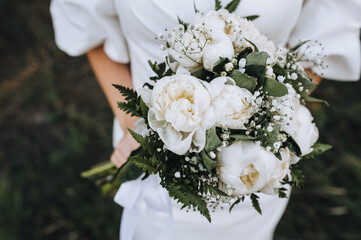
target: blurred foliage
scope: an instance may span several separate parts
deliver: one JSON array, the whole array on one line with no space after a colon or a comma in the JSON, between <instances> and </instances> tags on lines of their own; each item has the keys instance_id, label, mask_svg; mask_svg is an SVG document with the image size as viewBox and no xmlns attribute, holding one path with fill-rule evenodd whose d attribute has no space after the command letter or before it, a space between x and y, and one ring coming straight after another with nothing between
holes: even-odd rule
<instances>
[{"instance_id":1,"label":"blurred foliage","mask_svg":"<svg viewBox=\"0 0 361 240\"><path fill-rule=\"evenodd\" d=\"M85 57L70 58L58 50L54 43L51 22L48 10L49 0L35 0L21 1L1 0L0 5L0 92L0 240L33 239L117 239L121 210L111 199L102 196L99 189L90 181L80 177L80 173L99 161L107 160L112 151L111 140L112 114L88 65ZM320 129L322 142L332 144L335 148L318 159L304 161L301 165L307 177L305 186L303 190L294 189L288 208L277 229L274 239L361 239L361 96L359 92L361 88L361 82L347 83L324 81L314 95L329 100L331 108L316 104L310 106Z\"/></svg>"}]
</instances>

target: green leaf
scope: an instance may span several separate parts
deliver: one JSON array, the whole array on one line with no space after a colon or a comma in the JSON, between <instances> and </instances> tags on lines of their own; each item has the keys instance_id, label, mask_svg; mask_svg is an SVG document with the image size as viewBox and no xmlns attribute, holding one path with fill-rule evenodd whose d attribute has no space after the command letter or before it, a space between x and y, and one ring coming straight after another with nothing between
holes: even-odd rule
<instances>
[{"instance_id":1,"label":"green leaf","mask_svg":"<svg viewBox=\"0 0 361 240\"><path fill-rule=\"evenodd\" d=\"M241 202L241 198L240 198L236 200L231 206L229 210L229 213L231 213L232 209L238 204Z\"/></svg>"},{"instance_id":2,"label":"green leaf","mask_svg":"<svg viewBox=\"0 0 361 240\"><path fill-rule=\"evenodd\" d=\"M237 58L237 62L238 61L243 58L246 58L247 55L253 52L252 48L250 47L248 47L246 48L238 54Z\"/></svg>"},{"instance_id":3,"label":"green leaf","mask_svg":"<svg viewBox=\"0 0 361 240\"><path fill-rule=\"evenodd\" d=\"M217 164L217 161L210 158L205 151L202 151L201 154L201 158L202 156L203 163L209 173L211 173L214 168Z\"/></svg>"},{"instance_id":4,"label":"green leaf","mask_svg":"<svg viewBox=\"0 0 361 240\"><path fill-rule=\"evenodd\" d=\"M225 64L229 62L229 59L227 58L220 57L218 61L214 64L212 71L214 72L218 72L218 73L222 71L223 71L224 67Z\"/></svg>"},{"instance_id":5,"label":"green leaf","mask_svg":"<svg viewBox=\"0 0 361 240\"><path fill-rule=\"evenodd\" d=\"M225 196L227 197L228 195L219 189L210 185L206 184L204 184L203 187L204 191L202 192L205 194L209 193L210 195L217 196L217 195L220 196Z\"/></svg>"},{"instance_id":6,"label":"green leaf","mask_svg":"<svg viewBox=\"0 0 361 240\"><path fill-rule=\"evenodd\" d=\"M148 114L149 108L144 102L141 97L140 104L141 110L143 119L144 119L147 124L148 121Z\"/></svg>"},{"instance_id":7,"label":"green leaf","mask_svg":"<svg viewBox=\"0 0 361 240\"><path fill-rule=\"evenodd\" d=\"M133 180L137 179L143 172L143 170L135 165L132 161L127 161L122 167L119 172L118 176L121 182L122 183Z\"/></svg>"},{"instance_id":8,"label":"green leaf","mask_svg":"<svg viewBox=\"0 0 361 240\"><path fill-rule=\"evenodd\" d=\"M145 138L139 134L134 132L134 131L130 130L132 129L127 128L130 133L135 140L140 144L142 148L150 154L152 155L156 150L154 148L150 142L149 139Z\"/></svg>"},{"instance_id":9,"label":"green leaf","mask_svg":"<svg viewBox=\"0 0 361 240\"><path fill-rule=\"evenodd\" d=\"M296 91L297 92L304 98L308 96L308 91L309 91L318 85L317 84L317 83L312 82L308 77L306 73L302 71L294 72L296 71L291 71L287 73L289 74L296 73L297 75L297 79L295 80L286 79L287 82L291 84ZM300 91L300 86L304 87L302 91Z\"/></svg>"},{"instance_id":10,"label":"green leaf","mask_svg":"<svg viewBox=\"0 0 361 240\"><path fill-rule=\"evenodd\" d=\"M273 67L273 72L277 75L285 76L286 75L286 71L278 64L275 64Z\"/></svg>"},{"instance_id":11,"label":"green leaf","mask_svg":"<svg viewBox=\"0 0 361 240\"><path fill-rule=\"evenodd\" d=\"M278 190L278 194L279 198L287 198L287 192L286 194L287 190L286 188L281 188L279 189Z\"/></svg>"},{"instance_id":12,"label":"green leaf","mask_svg":"<svg viewBox=\"0 0 361 240\"><path fill-rule=\"evenodd\" d=\"M249 54L246 59L247 60L246 65L247 66L254 66L252 65L261 66L266 66L266 62L269 57L268 53L264 52L253 52Z\"/></svg>"},{"instance_id":13,"label":"green leaf","mask_svg":"<svg viewBox=\"0 0 361 240\"><path fill-rule=\"evenodd\" d=\"M206 133L206 141L205 148L204 148L206 152L209 152L221 146L222 145L222 141L221 141L216 133L216 131L215 127L211 127L213 128L208 129Z\"/></svg>"},{"instance_id":14,"label":"green leaf","mask_svg":"<svg viewBox=\"0 0 361 240\"><path fill-rule=\"evenodd\" d=\"M323 103L327 105L328 106L329 106L328 102L324 100L312 97L308 95L306 95L302 97L306 100L305 101L309 102L318 103Z\"/></svg>"},{"instance_id":15,"label":"green leaf","mask_svg":"<svg viewBox=\"0 0 361 240\"><path fill-rule=\"evenodd\" d=\"M130 156L128 161L130 161L136 166L139 168L141 168L144 172L148 172L149 174L156 173L158 172L157 165L158 164L154 164L153 161L152 161L146 157L138 155L134 156Z\"/></svg>"},{"instance_id":16,"label":"green leaf","mask_svg":"<svg viewBox=\"0 0 361 240\"><path fill-rule=\"evenodd\" d=\"M302 157L302 153L300 148L296 142L290 135L286 133L287 135L287 139L285 143L284 143L287 148L288 146L288 149L298 157Z\"/></svg>"},{"instance_id":17,"label":"green leaf","mask_svg":"<svg viewBox=\"0 0 361 240\"><path fill-rule=\"evenodd\" d=\"M250 196L252 203L253 206L260 215L262 215L262 211L260 207L259 200L258 202L259 197L255 194L251 194Z\"/></svg>"},{"instance_id":18,"label":"green leaf","mask_svg":"<svg viewBox=\"0 0 361 240\"><path fill-rule=\"evenodd\" d=\"M133 89L125 87L121 85L111 84L116 88L117 88L119 92L120 92L122 96L124 96L126 101L137 101L138 97L138 96L137 92Z\"/></svg>"},{"instance_id":19,"label":"green leaf","mask_svg":"<svg viewBox=\"0 0 361 240\"><path fill-rule=\"evenodd\" d=\"M288 50L291 52L294 52L295 51L299 48L311 40L308 40L300 42Z\"/></svg>"},{"instance_id":20,"label":"green leaf","mask_svg":"<svg viewBox=\"0 0 361 240\"><path fill-rule=\"evenodd\" d=\"M243 134L232 134L234 135L230 135L230 139L231 138L239 140L258 140L258 138L256 137L251 136Z\"/></svg>"},{"instance_id":21,"label":"green leaf","mask_svg":"<svg viewBox=\"0 0 361 240\"><path fill-rule=\"evenodd\" d=\"M259 18L259 15L251 15L244 17L244 18L250 21L257 20L255 19Z\"/></svg>"},{"instance_id":22,"label":"green leaf","mask_svg":"<svg viewBox=\"0 0 361 240\"><path fill-rule=\"evenodd\" d=\"M287 94L288 92L288 91L287 87L283 84L274 79L270 78L266 78L264 82L264 88L263 88L265 92L268 92L268 95L276 97L281 97Z\"/></svg>"},{"instance_id":23,"label":"green leaf","mask_svg":"<svg viewBox=\"0 0 361 240\"><path fill-rule=\"evenodd\" d=\"M237 70L233 70L230 76L235 82L238 87L247 89L248 90L252 93L253 93L257 85L257 78L244 74Z\"/></svg>"},{"instance_id":24,"label":"green leaf","mask_svg":"<svg viewBox=\"0 0 361 240\"><path fill-rule=\"evenodd\" d=\"M126 102L118 102L118 108L122 110L128 114L132 115L130 116L142 117L142 115L140 111L139 106L136 101L130 101Z\"/></svg>"},{"instance_id":25,"label":"green leaf","mask_svg":"<svg viewBox=\"0 0 361 240\"><path fill-rule=\"evenodd\" d=\"M303 173L301 169L300 170L297 164L294 165L292 165L290 169L291 169L292 182L292 186L294 186L298 188L302 188L304 184L304 180L305 178Z\"/></svg>"},{"instance_id":26,"label":"green leaf","mask_svg":"<svg viewBox=\"0 0 361 240\"><path fill-rule=\"evenodd\" d=\"M187 31L189 25L190 24L183 21L178 17L180 16L177 16L178 22L180 24L184 26L185 31Z\"/></svg>"},{"instance_id":27,"label":"green leaf","mask_svg":"<svg viewBox=\"0 0 361 240\"><path fill-rule=\"evenodd\" d=\"M221 9L222 7L221 1L219 0L215 0L215 10L217 11Z\"/></svg>"},{"instance_id":28,"label":"green leaf","mask_svg":"<svg viewBox=\"0 0 361 240\"><path fill-rule=\"evenodd\" d=\"M313 150L312 152L304 156L303 155L303 159L310 159L315 157L333 148L332 147L332 146L327 144L317 143L316 144L312 146Z\"/></svg>"},{"instance_id":29,"label":"green leaf","mask_svg":"<svg viewBox=\"0 0 361 240\"><path fill-rule=\"evenodd\" d=\"M199 79L206 81L208 81L208 82L212 80L213 78L214 80L214 73L208 71L204 69L200 69L202 70L198 70L190 74L193 76ZM206 78L209 77L209 79Z\"/></svg>"},{"instance_id":30,"label":"green leaf","mask_svg":"<svg viewBox=\"0 0 361 240\"><path fill-rule=\"evenodd\" d=\"M253 52L249 54L248 54L246 58L246 73L249 75L256 77L258 80L258 84L263 84L263 80L265 76L266 67L266 63L267 59L270 56L265 52Z\"/></svg>"},{"instance_id":31,"label":"green leaf","mask_svg":"<svg viewBox=\"0 0 361 240\"><path fill-rule=\"evenodd\" d=\"M259 52L259 49L258 48L253 42L246 38L244 38L245 40L251 44L254 48L255 53L256 52Z\"/></svg>"},{"instance_id":32,"label":"green leaf","mask_svg":"<svg viewBox=\"0 0 361 240\"><path fill-rule=\"evenodd\" d=\"M211 222L211 216L206 203L201 196L199 196L197 192L192 190L188 187L181 184L179 185L171 184L167 184L169 185L165 185L165 187L168 191L169 192L169 196L172 197L179 202L183 204L183 207L192 207L196 209L210 222Z\"/></svg>"},{"instance_id":33,"label":"green leaf","mask_svg":"<svg viewBox=\"0 0 361 240\"><path fill-rule=\"evenodd\" d=\"M281 161L282 161L282 157L280 152L277 152L273 154L280 160Z\"/></svg>"},{"instance_id":34,"label":"green leaf","mask_svg":"<svg viewBox=\"0 0 361 240\"><path fill-rule=\"evenodd\" d=\"M193 5L194 3L194 10L196 14L199 13L199 9L198 11L195 1L195 0L194 1Z\"/></svg>"},{"instance_id":35,"label":"green leaf","mask_svg":"<svg viewBox=\"0 0 361 240\"><path fill-rule=\"evenodd\" d=\"M231 13L233 13L237 8L240 2L240 0L233 0L224 8L227 10Z\"/></svg>"},{"instance_id":36,"label":"green leaf","mask_svg":"<svg viewBox=\"0 0 361 240\"><path fill-rule=\"evenodd\" d=\"M151 77L150 79L154 81L158 80L162 78L167 74L169 74L169 69L166 73L166 69L167 65L165 62L163 62L159 64L155 61L153 64L149 59L148 63L151 68L157 75L156 77Z\"/></svg>"}]
</instances>

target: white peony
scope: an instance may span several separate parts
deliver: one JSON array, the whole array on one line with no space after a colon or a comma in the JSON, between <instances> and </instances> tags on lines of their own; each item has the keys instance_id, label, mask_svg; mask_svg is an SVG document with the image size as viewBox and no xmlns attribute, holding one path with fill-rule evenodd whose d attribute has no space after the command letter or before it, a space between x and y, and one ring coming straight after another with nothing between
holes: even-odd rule
<instances>
[{"instance_id":1,"label":"white peony","mask_svg":"<svg viewBox=\"0 0 361 240\"><path fill-rule=\"evenodd\" d=\"M171 151L177 154L182 155L189 151L199 152L204 148L206 139L206 130L213 126L215 122L215 117L213 109L211 106L212 101L211 94L205 86L206 83L190 75L178 74L169 77L165 77L158 81L155 85L151 95L151 102L149 106L148 120L150 127L157 132L167 148Z\"/></svg>"},{"instance_id":2,"label":"white peony","mask_svg":"<svg viewBox=\"0 0 361 240\"><path fill-rule=\"evenodd\" d=\"M224 31L225 27L225 23L223 19L218 18L218 12L211 12L205 16L197 15L196 20L196 25L205 32L211 37L205 46L203 53L203 67L207 70L211 72L216 62L221 58L219 57L225 58L232 59L235 53L231 39L226 35Z\"/></svg>"},{"instance_id":3,"label":"white peony","mask_svg":"<svg viewBox=\"0 0 361 240\"><path fill-rule=\"evenodd\" d=\"M220 181L232 191L231 196L240 196L253 193L262 190L268 193L272 193L272 189L279 186L271 183L274 181L275 183L287 174L288 164L290 160L290 155L288 151L284 151L281 153L282 157L282 162L271 152L266 150L262 147L250 141L240 140L225 148L217 154L217 162L218 160L217 170Z\"/></svg>"},{"instance_id":4,"label":"white peony","mask_svg":"<svg viewBox=\"0 0 361 240\"><path fill-rule=\"evenodd\" d=\"M225 33L229 36L233 43L236 53L238 53L248 47L254 48L250 41L256 45L260 52L265 51L270 55L272 61L276 60L276 55L277 47L268 37L260 33L252 22L244 18L238 17L240 16L235 16L230 23L226 25Z\"/></svg>"},{"instance_id":5,"label":"white peony","mask_svg":"<svg viewBox=\"0 0 361 240\"><path fill-rule=\"evenodd\" d=\"M230 60L233 58L234 54L234 49L232 43L232 42L227 36L227 35L222 32L218 32L216 35L215 33L213 38L207 42L207 44L204 49L203 56L203 65L206 70L211 71L212 71L214 66L219 59L222 58L227 58Z\"/></svg>"},{"instance_id":6,"label":"white peony","mask_svg":"<svg viewBox=\"0 0 361 240\"><path fill-rule=\"evenodd\" d=\"M312 146L316 143L317 139L318 141L319 133L318 129L313 121L313 118L309 110L305 106L300 104L300 105L295 111L294 118L288 122L290 123L282 126L282 130L283 130L292 136L292 137L300 147L302 155L307 155L313 151Z\"/></svg>"},{"instance_id":7,"label":"white peony","mask_svg":"<svg viewBox=\"0 0 361 240\"><path fill-rule=\"evenodd\" d=\"M255 108L252 104L252 100L253 94L246 89L242 88L235 85L233 80L229 78L224 77L220 77L213 80L210 84L212 87L214 96L213 103L213 107L216 114L216 125L221 127L225 127L233 129L243 129L244 125L255 112Z\"/></svg>"},{"instance_id":8,"label":"white peony","mask_svg":"<svg viewBox=\"0 0 361 240\"><path fill-rule=\"evenodd\" d=\"M169 42L171 46L168 50L168 62L171 69L175 72L177 72L178 68L181 67L188 70L188 71L193 72L202 68L203 49L205 45L208 40L207 34L200 29L192 27L193 30L188 29L186 32L183 25L179 25L173 29Z\"/></svg>"},{"instance_id":9,"label":"white peony","mask_svg":"<svg viewBox=\"0 0 361 240\"><path fill-rule=\"evenodd\" d=\"M277 114L279 114L280 118L277 123L283 125L281 126L285 126L291 123L292 119L295 119L297 111L301 105L300 101L297 97L297 93L291 84L287 83L284 85L288 88L288 92L285 96L279 97L274 97L272 102L277 111Z\"/></svg>"},{"instance_id":10,"label":"white peony","mask_svg":"<svg viewBox=\"0 0 361 240\"><path fill-rule=\"evenodd\" d=\"M277 195L280 188L284 187L282 183L281 183L284 178L291 173L289 168L293 158L288 148L285 148L281 154L282 158L281 162L280 159L277 164L276 170L273 175L269 181L260 191L266 194L271 195Z\"/></svg>"},{"instance_id":11,"label":"white peony","mask_svg":"<svg viewBox=\"0 0 361 240\"><path fill-rule=\"evenodd\" d=\"M277 110L276 112L279 116L278 120L274 122L281 125L281 129L291 135L291 136L296 142L299 146L301 150L302 156L312 152L312 147L316 142L318 140L319 134L318 130L316 126L313 122L313 118L307 107L301 104L299 98L297 98L297 93L294 89L291 84L287 83L285 85L288 90L288 94L282 97L275 97L272 102L275 106ZM297 162L300 158L294 157L292 161L292 164Z\"/></svg>"}]
</instances>

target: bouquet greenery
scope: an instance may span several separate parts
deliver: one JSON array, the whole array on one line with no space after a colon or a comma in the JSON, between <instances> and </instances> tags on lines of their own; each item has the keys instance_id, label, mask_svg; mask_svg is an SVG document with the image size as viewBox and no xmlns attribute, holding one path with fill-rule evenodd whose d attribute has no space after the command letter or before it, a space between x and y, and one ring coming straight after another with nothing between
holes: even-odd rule
<instances>
[{"instance_id":1,"label":"bouquet greenery","mask_svg":"<svg viewBox=\"0 0 361 240\"><path fill-rule=\"evenodd\" d=\"M252 22L257 16L242 18L232 13L240 1L233 1L223 9L219 1L216 1L216 10L202 15L197 9L194 24L186 23L179 19L179 25L161 34L156 38L162 42L162 49L167 52L166 62L160 63L148 61L155 74L138 92L118 85L114 85L125 98L125 102L119 102L119 108L140 119L134 132L129 129L130 133L141 146L119 171L110 163L88 171L83 175L97 177L105 192L112 193L121 183L141 177L144 179L153 173L159 175L161 186L168 190L170 196L182 203L183 207L196 209L211 222L210 209L226 204L230 206L230 210L247 197L251 198L254 208L261 214L257 193L261 192L282 198L287 197L285 184L301 187L304 177L297 164L302 159L311 158L329 149L329 145L317 143L319 134L309 110L304 106L305 102L325 102L308 96L309 91L317 85L308 78L304 68L304 62L322 68L321 53L308 54L317 43L301 42L292 48L288 49L278 46L258 31Z\"/></svg>"}]
</instances>

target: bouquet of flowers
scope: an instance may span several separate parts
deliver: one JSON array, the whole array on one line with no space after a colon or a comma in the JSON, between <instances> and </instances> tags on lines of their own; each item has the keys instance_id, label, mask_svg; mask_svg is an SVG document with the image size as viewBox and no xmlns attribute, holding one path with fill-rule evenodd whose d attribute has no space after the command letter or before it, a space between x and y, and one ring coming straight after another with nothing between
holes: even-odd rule
<instances>
[{"instance_id":1,"label":"bouquet of flowers","mask_svg":"<svg viewBox=\"0 0 361 240\"><path fill-rule=\"evenodd\" d=\"M283 198L287 196L284 185L301 186L304 178L297 164L301 159L313 157L329 149L329 145L317 143L319 134L310 112L304 105L306 101L323 101L309 96L309 91L316 86L308 77L301 63L306 61L314 64L323 65L318 59L306 59L305 52L311 45L307 42L301 42L289 50L278 46L259 32L251 21L255 16L243 18L231 13L235 10L234 1L222 10L220 4L217 0L216 10L205 14L197 13L193 25L180 20L178 25L156 37L162 42L162 49L167 52L166 62L160 63L148 61L155 74L138 92L115 84L115 86L126 98L126 102L120 102L119 107L128 113L139 118L135 132L129 129L131 134L143 148L131 156L121 171L119 184L126 179L133 179L142 174L144 179L151 174L159 174L161 186L168 190L170 196L182 203L184 207L196 209L210 221L210 208L214 208L221 204L229 204L230 208L241 202L247 197L251 198L254 208L261 213L257 192L265 193ZM87 176L95 174L105 176L110 173L109 165L86 173ZM117 182L109 183L103 178L106 187L109 191Z\"/></svg>"}]
</instances>

